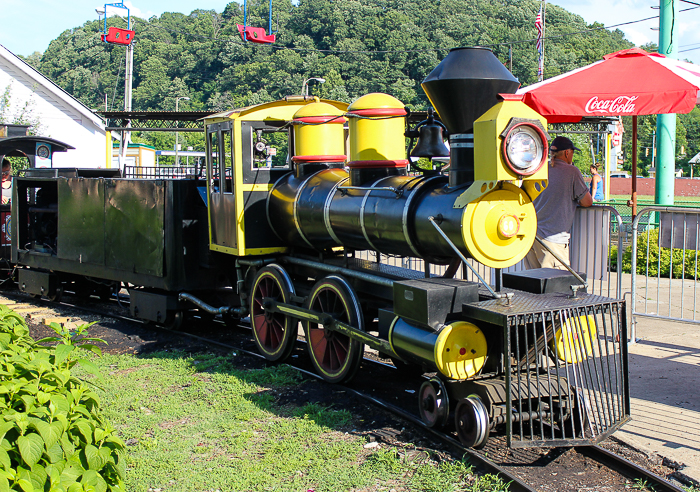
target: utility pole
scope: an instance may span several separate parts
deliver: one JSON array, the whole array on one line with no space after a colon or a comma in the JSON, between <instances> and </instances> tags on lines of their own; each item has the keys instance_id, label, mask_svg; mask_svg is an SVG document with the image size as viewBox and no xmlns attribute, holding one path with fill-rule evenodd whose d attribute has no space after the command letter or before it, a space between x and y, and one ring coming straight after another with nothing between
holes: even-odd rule
<instances>
[{"instance_id":1,"label":"utility pole","mask_svg":"<svg viewBox=\"0 0 700 492\"><path fill-rule=\"evenodd\" d=\"M175 132L176 135L175 152L175 167L179 166L179 134L177 130ZM179 112L178 104L179 100L190 100L190 98L186 96L182 96L180 97L176 97L175 104L176 118L178 117L177 113ZM177 129L177 123L177 118L176 121L176 126Z\"/></svg>"},{"instance_id":2,"label":"utility pole","mask_svg":"<svg viewBox=\"0 0 700 492\"><path fill-rule=\"evenodd\" d=\"M132 108L132 92L133 70L133 58L134 42L126 46L126 60L125 83L124 110L126 112L130 112ZM119 163L120 168L123 172L125 164L125 160L130 139L130 131L128 130L131 126L131 121L127 120L125 125L126 129L122 134Z\"/></svg>"},{"instance_id":3,"label":"utility pole","mask_svg":"<svg viewBox=\"0 0 700 492\"><path fill-rule=\"evenodd\" d=\"M672 205L674 201L675 162L676 124L676 114L663 114L657 116L657 126L656 130L657 140L655 194L655 204ZM659 53L676 60L678 55L677 17L679 0L660 0L659 35Z\"/></svg>"}]
</instances>

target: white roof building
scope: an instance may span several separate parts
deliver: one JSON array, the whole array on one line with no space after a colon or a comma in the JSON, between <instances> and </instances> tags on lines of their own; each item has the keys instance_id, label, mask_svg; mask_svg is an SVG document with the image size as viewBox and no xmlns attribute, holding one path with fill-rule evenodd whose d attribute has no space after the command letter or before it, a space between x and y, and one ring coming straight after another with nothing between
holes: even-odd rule
<instances>
[{"instance_id":1,"label":"white roof building","mask_svg":"<svg viewBox=\"0 0 700 492\"><path fill-rule=\"evenodd\" d=\"M75 147L73 151L55 153L53 160L54 167L106 168L106 134L104 122L87 107L34 68L0 45L0 96L5 93L6 89L10 88L10 107L5 109L5 115L11 117L19 113L28 101L32 111L32 117L39 120L41 127L40 136L50 137Z\"/></svg>"}]
</instances>

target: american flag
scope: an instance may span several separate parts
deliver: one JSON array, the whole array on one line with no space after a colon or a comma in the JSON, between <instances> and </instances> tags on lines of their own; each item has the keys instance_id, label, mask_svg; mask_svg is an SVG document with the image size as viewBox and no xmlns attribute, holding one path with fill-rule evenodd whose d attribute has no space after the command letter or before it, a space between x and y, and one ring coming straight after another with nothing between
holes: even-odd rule
<instances>
[{"instance_id":1,"label":"american flag","mask_svg":"<svg viewBox=\"0 0 700 492\"><path fill-rule=\"evenodd\" d=\"M542 81L543 75L544 53L544 21L542 3L540 9L536 17L535 26L537 30L537 40L536 44L538 55L538 79Z\"/></svg>"}]
</instances>

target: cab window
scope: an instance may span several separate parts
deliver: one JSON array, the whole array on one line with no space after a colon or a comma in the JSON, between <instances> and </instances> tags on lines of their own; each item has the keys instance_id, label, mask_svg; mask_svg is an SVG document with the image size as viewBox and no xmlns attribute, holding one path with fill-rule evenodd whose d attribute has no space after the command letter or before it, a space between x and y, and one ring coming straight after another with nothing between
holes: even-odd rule
<instances>
[{"instance_id":1,"label":"cab window","mask_svg":"<svg viewBox=\"0 0 700 492\"><path fill-rule=\"evenodd\" d=\"M252 164L252 169L290 169L290 139L291 133L287 128L279 129L269 128L259 128L251 132Z\"/></svg>"}]
</instances>

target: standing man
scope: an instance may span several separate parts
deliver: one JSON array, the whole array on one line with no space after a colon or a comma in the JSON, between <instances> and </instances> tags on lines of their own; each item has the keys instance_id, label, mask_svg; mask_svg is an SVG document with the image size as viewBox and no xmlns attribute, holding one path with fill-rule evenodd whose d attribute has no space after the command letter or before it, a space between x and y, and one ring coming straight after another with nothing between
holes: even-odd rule
<instances>
[{"instance_id":1,"label":"standing man","mask_svg":"<svg viewBox=\"0 0 700 492\"><path fill-rule=\"evenodd\" d=\"M554 139L550 147L550 151L552 155L548 170L548 186L534 201L538 224L537 235L547 246L563 259L569 263L569 247L570 231L573 224L575 211L578 206L587 207L591 206L593 202L591 195L579 169L572 165L574 152L579 149L574 146L571 140L565 137L559 136ZM559 261L536 240L524 261L526 269L543 268L566 269Z\"/></svg>"},{"instance_id":2,"label":"standing man","mask_svg":"<svg viewBox=\"0 0 700 492\"><path fill-rule=\"evenodd\" d=\"M1 183L2 189L2 204L9 204L11 199L12 193L12 183L11 168L11 164L8 159L3 159L2 166L2 179Z\"/></svg>"}]
</instances>

